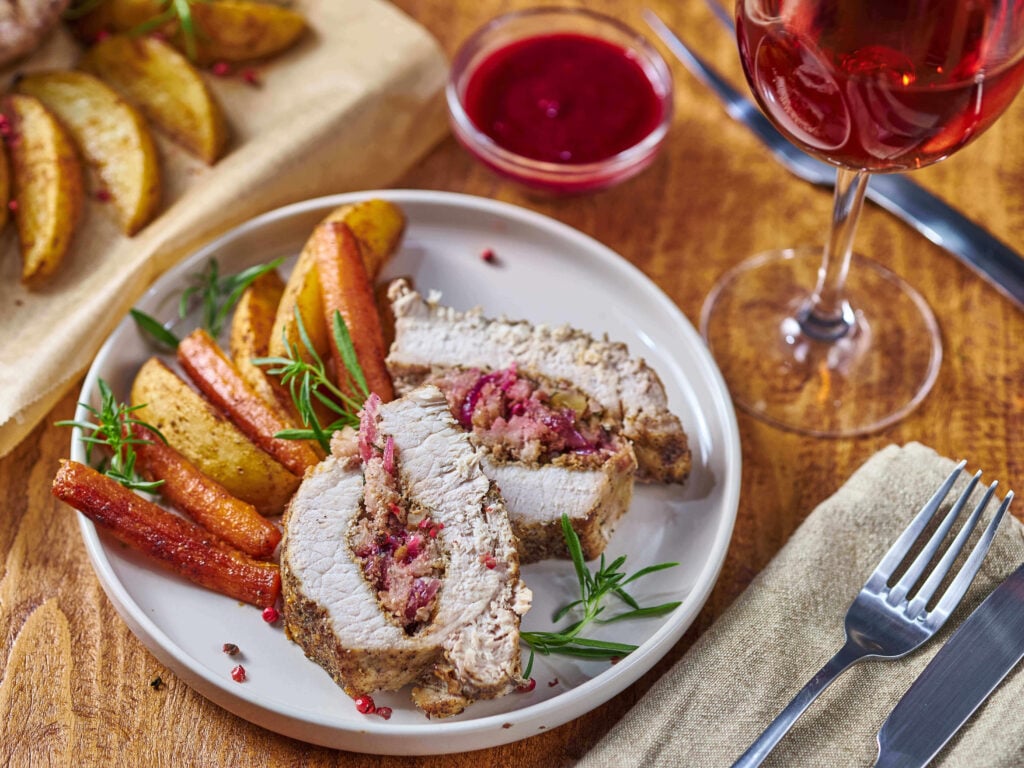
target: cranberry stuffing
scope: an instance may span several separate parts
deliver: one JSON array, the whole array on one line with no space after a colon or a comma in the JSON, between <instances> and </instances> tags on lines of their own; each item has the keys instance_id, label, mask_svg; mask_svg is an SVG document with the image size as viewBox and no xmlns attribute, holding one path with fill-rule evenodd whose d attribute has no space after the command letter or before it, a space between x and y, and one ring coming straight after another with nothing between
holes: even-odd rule
<instances>
[{"instance_id":1,"label":"cranberry stuffing","mask_svg":"<svg viewBox=\"0 0 1024 768\"><path fill-rule=\"evenodd\" d=\"M357 711L362 714L372 714L377 711L372 697L368 695L362 695L355 697L354 702Z\"/></svg>"},{"instance_id":2,"label":"cranberry stuffing","mask_svg":"<svg viewBox=\"0 0 1024 768\"><path fill-rule=\"evenodd\" d=\"M231 671L231 676L234 681L240 683L246 681L246 671L242 665L236 665Z\"/></svg>"},{"instance_id":3,"label":"cranberry stuffing","mask_svg":"<svg viewBox=\"0 0 1024 768\"><path fill-rule=\"evenodd\" d=\"M262 619L269 624L272 624L279 620L280 615L276 608L272 606L267 606L262 612Z\"/></svg>"}]
</instances>

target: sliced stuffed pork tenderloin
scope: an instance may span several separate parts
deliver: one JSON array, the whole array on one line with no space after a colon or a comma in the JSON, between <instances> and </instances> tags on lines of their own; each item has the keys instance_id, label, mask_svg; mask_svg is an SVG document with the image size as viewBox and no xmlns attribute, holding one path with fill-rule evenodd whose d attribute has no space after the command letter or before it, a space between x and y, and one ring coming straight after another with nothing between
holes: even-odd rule
<instances>
[{"instance_id":1,"label":"sliced stuffed pork tenderloin","mask_svg":"<svg viewBox=\"0 0 1024 768\"><path fill-rule=\"evenodd\" d=\"M401 279L389 287L396 335L388 356L388 367L400 393L429 381L445 391L451 411L484 454L485 472L499 484L520 541L520 554L525 562L566 553L559 519L564 512L571 518L589 560L602 552L616 522L630 506L634 479L683 483L691 469L687 437L678 418L668 410L665 390L658 376L643 360L631 357L625 345L596 339L576 329L534 326L526 322L488 319L478 310L463 313L424 298Z\"/></svg>"},{"instance_id":2,"label":"sliced stuffed pork tenderloin","mask_svg":"<svg viewBox=\"0 0 1024 768\"><path fill-rule=\"evenodd\" d=\"M442 392L425 386L387 405L372 397L364 407L358 434L351 431L335 436L330 457L308 473L286 512L281 558L285 623L290 636L352 696L413 684L412 698L430 716L457 714L473 700L502 696L522 684L518 625L530 602L530 593L520 579L516 543L500 493L480 468L480 456L451 416Z\"/></svg>"}]
</instances>

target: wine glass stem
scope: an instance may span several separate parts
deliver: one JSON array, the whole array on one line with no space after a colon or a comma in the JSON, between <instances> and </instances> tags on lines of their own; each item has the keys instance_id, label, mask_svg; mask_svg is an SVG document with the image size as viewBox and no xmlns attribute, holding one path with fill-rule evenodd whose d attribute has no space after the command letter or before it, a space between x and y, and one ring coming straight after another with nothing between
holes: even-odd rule
<instances>
[{"instance_id":1,"label":"wine glass stem","mask_svg":"<svg viewBox=\"0 0 1024 768\"><path fill-rule=\"evenodd\" d=\"M866 171L838 168L836 181L832 222L814 292L798 312L797 319L804 334L812 338L824 341L836 340L850 332L855 324L855 315L845 296L845 283L849 268L856 228L869 176Z\"/></svg>"}]
</instances>

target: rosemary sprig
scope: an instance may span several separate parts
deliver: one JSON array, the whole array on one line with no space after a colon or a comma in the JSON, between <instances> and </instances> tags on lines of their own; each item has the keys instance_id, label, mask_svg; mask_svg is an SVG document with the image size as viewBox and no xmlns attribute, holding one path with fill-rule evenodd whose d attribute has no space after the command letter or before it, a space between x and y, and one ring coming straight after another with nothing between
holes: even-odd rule
<instances>
[{"instance_id":1,"label":"rosemary sprig","mask_svg":"<svg viewBox=\"0 0 1024 768\"><path fill-rule=\"evenodd\" d=\"M357 359L349 331L340 313L336 310L332 317L332 331L342 359L344 371L338 371L339 386L329 377L324 363L314 348L297 307L295 313L299 336L308 356L303 357L299 345L284 338L287 353L286 357L262 357L251 360L257 366L268 366L267 374L279 376L282 384L288 387L293 401L305 428L285 430L274 435L283 439L314 439L326 451L330 450L330 437L333 432L346 426L358 426L358 412L369 393L365 378ZM314 399L339 417L326 426L322 425L314 407Z\"/></svg>"},{"instance_id":2,"label":"rosemary sprig","mask_svg":"<svg viewBox=\"0 0 1024 768\"><path fill-rule=\"evenodd\" d=\"M183 291L178 304L178 318L184 319L198 299L201 310L200 325L216 338L220 334L228 317L246 289L257 279L268 272L276 269L284 262L282 257L271 262L253 266L234 274L221 275L217 259L210 259L203 271L189 275L190 285ZM174 348L178 345L179 339L175 333L151 316L137 309L132 309L131 314L140 330L158 343Z\"/></svg>"},{"instance_id":3,"label":"rosemary sprig","mask_svg":"<svg viewBox=\"0 0 1024 768\"><path fill-rule=\"evenodd\" d=\"M104 474L130 489L151 492L161 485L164 481L147 481L135 470L136 456L133 445L150 444L151 440L135 437L130 425L140 425L151 431L166 444L166 440L157 428L142 421L131 417L131 413L145 406L128 406L117 401L106 381L98 379L98 387L102 402L98 409L87 403L78 403L95 418L96 422L68 420L56 421L57 426L79 427L83 432L82 440L85 444L86 460L91 466L94 446L102 446L109 450L110 456L102 459L97 469Z\"/></svg>"},{"instance_id":4,"label":"rosemary sprig","mask_svg":"<svg viewBox=\"0 0 1024 768\"><path fill-rule=\"evenodd\" d=\"M186 55L189 60L196 61L198 54L197 40L201 33L192 12L192 5L198 3L209 2L209 0L162 0L161 5L166 7L156 15L129 30L128 34L136 37L145 35L162 27L166 24L175 20L179 21Z\"/></svg>"},{"instance_id":5,"label":"rosemary sprig","mask_svg":"<svg viewBox=\"0 0 1024 768\"><path fill-rule=\"evenodd\" d=\"M591 623L605 624L628 619L660 616L673 610L681 603L677 601L644 608L624 589L627 585L646 575L678 565L675 561L644 567L628 577L622 569L626 559L624 555L607 564L602 553L597 570L592 574L586 565L579 539L567 516L563 514L561 521L563 533L579 583L581 597L559 609L552 618L552 622L558 622L572 612L579 614L579 618L567 627L558 631L522 632L520 638L532 650L524 676L529 677L535 652L547 655L553 653L591 659L613 659L627 655L637 649L636 645L584 638L579 635ZM605 610L604 599L612 593L632 609L607 618L601 617Z\"/></svg>"}]
</instances>

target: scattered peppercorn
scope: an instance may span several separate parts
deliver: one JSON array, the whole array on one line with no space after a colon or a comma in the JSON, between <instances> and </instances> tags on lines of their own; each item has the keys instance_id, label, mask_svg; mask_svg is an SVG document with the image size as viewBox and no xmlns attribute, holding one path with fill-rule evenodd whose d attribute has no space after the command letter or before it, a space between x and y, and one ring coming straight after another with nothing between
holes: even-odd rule
<instances>
[{"instance_id":1,"label":"scattered peppercorn","mask_svg":"<svg viewBox=\"0 0 1024 768\"><path fill-rule=\"evenodd\" d=\"M517 692L522 693L526 693L530 692L534 690L536 686L536 680L532 677L528 679L526 683L517 687Z\"/></svg>"},{"instance_id":2,"label":"scattered peppercorn","mask_svg":"<svg viewBox=\"0 0 1024 768\"><path fill-rule=\"evenodd\" d=\"M479 558L479 562L481 562L485 567L489 569L493 569L497 566L497 562L492 554L482 554Z\"/></svg>"},{"instance_id":3,"label":"scattered peppercorn","mask_svg":"<svg viewBox=\"0 0 1024 768\"><path fill-rule=\"evenodd\" d=\"M225 61L217 61L211 65L210 70L213 75L220 77L225 77L231 73L231 66Z\"/></svg>"},{"instance_id":4,"label":"scattered peppercorn","mask_svg":"<svg viewBox=\"0 0 1024 768\"><path fill-rule=\"evenodd\" d=\"M231 671L231 676L234 681L240 683L246 681L246 671L242 665L236 665Z\"/></svg>"},{"instance_id":5,"label":"scattered peppercorn","mask_svg":"<svg viewBox=\"0 0 1024 768\"><path fill-rule=\"evenodd\" d=\"M489 263L494 262L496 258L496 254L494 250L490 248L486 248L481 252L480 257L484 261Z\"/></svg>"},{"instance_id":6,"label":"scattered peppercorn","mask_svg":"<svg viewBox=\"0 0 1024 768\"><path fill-rule=\"evenodd\" d=\"M150 681L149 686L154 690L159 690L166 686L164 682L160 676L156 676L153 680Z\"/></svg>"},{"instance_id":7,"label":"scattered peppercorn","mask_svg":"<svg viewBox=\"0 0 1024 768\"><path fill-rule=\"evenodd\" d=\"M554 678L554 679L548 682L548 687L553 687L559 684L559 682L558 678Z\"/></svg>"},{"instance_id":8,"label":"scattered peppercorn","mask_svg":"<svg viewBox=\"0 0 1024 768\"><path fill-rule=\"evenodd\" d=\"M389 720L392 715L392 708L384 706L375 709L374 714L378 715L385 720Z\"/></svg>"},{"instance_id":9,"label":"scattered peppercorn","mask_svg":"<svg viewBox=\"0 0 1024 768\"><path fill-rule=\"evenodd\" d=\"M267 606L262 612L262 617L265 622L269 624L272 624L279 620L280 615L276 608L272 606Z\"/></svg>"},{"instance_id":10,"label":"scattered peppercorn","mask_svg":"<svg viewBox=\"0 0 1024 768\"><path fill-rule=\"evenodd\" d=\"M94 195L95 199L101 202L109 202L112 198L110 191L104 188L99 189L95 190Z\"/></svg>"},{"instance_id":11,"label":"scattered peppercorn","mask_svg":"<svg viewBox=\"0 0 1024 768\"><path fill-rule=\"evenodd\" d=\"M377 711L372 697L368 695L361 695L354 698L354 703L358 712L362 714L372 714Z\"/></svg>"},{"instance_id":12,"label":"scattered peppercorn","mask_svg":"<svg viewBox=\"0 0 1024 768\"><path fill-rule=\"evenodd\" d=\"M239 653L239 648L236 644L232 643L224 643L222 647L222 651L228 655L233 656Z\"/></svg>"},{"instance_id":13,"label":"scattered peppercorn","mask_svg":"<svg viewBox=\"0 0 1024 768\"><path fill-rule=\"evenodd\" d=\"M17 199L11 199L8 203L9 210L13 211L17 211L19 206Z\"/></svg>"},{"instance_id":14,"label":"scattered peppercorn","mask_svg":"<svg viewBox=\"0 0 1024 768\"><path fill-rule=\"evenodd\" d=\"M243 81L249 85L255 87L260 85L259 75L253 68L246 68L241 74Z\"/></svg>"}]
</instances>

